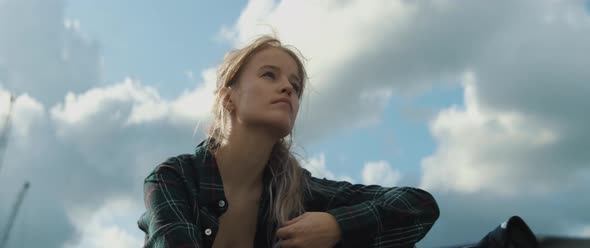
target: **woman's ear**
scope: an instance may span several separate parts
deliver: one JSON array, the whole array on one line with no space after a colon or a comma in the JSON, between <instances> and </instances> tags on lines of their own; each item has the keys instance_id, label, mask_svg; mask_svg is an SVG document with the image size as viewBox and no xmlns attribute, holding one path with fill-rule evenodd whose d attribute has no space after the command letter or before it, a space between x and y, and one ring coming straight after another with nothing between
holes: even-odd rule
<instances>
[{"instance_id":1,"label":"woman's ear","mask_svg":"<svg viewBox=\"0 0 590 248\"><path fill-rule=\"evenodd\" d=\"M220 93L221 93L223 101L222 100L224 108L230 112L232 112L235 108L235 107L231 99L232 91L234 90L230 87L229 86L222 88Z\"/></svg>"}]
</instances>

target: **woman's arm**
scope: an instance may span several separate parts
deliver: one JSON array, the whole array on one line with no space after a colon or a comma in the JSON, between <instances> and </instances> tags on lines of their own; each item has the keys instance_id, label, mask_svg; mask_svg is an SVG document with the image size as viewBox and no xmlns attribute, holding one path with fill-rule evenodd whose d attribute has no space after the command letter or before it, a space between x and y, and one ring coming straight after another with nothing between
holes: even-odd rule
<instances>
[{"instance_id":1,"label":"woman's arm","mask_svg":"<svg viewBox=\"0 0 590 248\"><path fill-rule=\"evenodd\" d=\"M149 248L181 247L188 248L204 247L199 228L193 221L200 219L193 215L199 213L198 209L192 209L198 207L196 203L190 204L191 200L185 187L184 188L185 181L182 176L181 169L177 163L179 159L170 159L159 166L145 179L144 186L144 194L146 210L138 222L139 226L146 234L144 247Z\"/></svg>"},{"instance_id":2,"label":"woman's arm","mask_svg":"<svg viewBox=\"0 0 590 248\"><path fill-rule=\"evenodd\" d=\"M425 236L439 216L439 208L433 196L424 190L410 187L383 187L376 185L351 184L345 181L336 181L312 177L310 171L304 170L309 180L311 193L309 202L315 209L332 214L335 218L341 230L342 238L337 247L387 247L412 247Z\"/></svg>"}]
</instances>

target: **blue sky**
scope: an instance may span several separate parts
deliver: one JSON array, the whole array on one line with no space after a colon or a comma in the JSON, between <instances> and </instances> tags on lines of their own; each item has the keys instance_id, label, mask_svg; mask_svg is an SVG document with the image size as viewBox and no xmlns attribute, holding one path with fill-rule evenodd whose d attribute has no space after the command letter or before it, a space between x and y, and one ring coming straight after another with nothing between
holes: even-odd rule
<instances>
[{"instance_id":1,"label":"blue sky","mask_svg":"<svg viewBox=\"0 0 590 248\"><path fill-rule=\"evenodd\" d=\"M590 160L584 148L590 146L587 128L590 124L585 106L589 106L590 59L584 52L590 50L590 1L461 2L457 1L347 1L265 0L209 2L179 1L0 0L0 89L0 102L7 102L10 92L16 95L11 132L4 163L0 171L0 198L10 203L25 180L32 183L8 245L27 247L138 247L144 236L134 223L143 211L141 182L147 173L165 158L192 151L203 135L192 136L196 123L207 120L211 88L215 79L211 71L220 63L225 53L274 27L283 41L298 48L306 56L311 88L301 107L295 131L303 166L319 177L388 186L406 185L424 188L436 196L442 216L418 247L432 247L476 241L511 215L521 215L536 234L590 237L590 200L583 198L589 186ZM0 224L10 210L10 204L0 204ZM7 104L0 104L0 117L8 112Z\"/></svg>"},{"instance_id":2,"label":"blue sky","mask_svg":"<svg viewBox=\"0 0 590 248\"><path fill-rule=\"evenodd\" d=\"M155 87L166 97L172 98L181 90L191 86L195 83L187 77L187 71L193 71L198 78L198 73L204 68L215 65L230 47L229 43L217 41L216 37L220 27L224 25L228 26L232 24L246 3L245 1L233 1L211 2L205 6L201 3L193 1L176 1L173 5L159 1L83 1L68 1L66 6L66 17L80 21L82 26L81 31L88 39L99 41L101 49L101 54L104 58L103 82L113 82L118 81L125 77L137 77Z\"/></svg>"},{"instance_id":3,"label":"blue sky","mask_svg":"<svg viewBox=\"0 0 590 248\"><path fill-rule=\"evenodd\" d=\"M369 127L343 130L330 138L312 145L306 149L310 153L321 151L325 153L328 164L337 164L338 173L350 175L358 182L362 182L360 173L362 165L367 161L385 160L403 172L407 177L406 184L417 185L420 174L420 159L432 153L435 147L435 142L430 135L426 116L421 119L409 116L405 108L412 106L417 110L434 111L454 104L459 106L462 101L462 93L460 89L456 88L441 87L413 97L393 97L387 105L383 114L383 119L379 124Z\"/></svg>"}]
</instances>

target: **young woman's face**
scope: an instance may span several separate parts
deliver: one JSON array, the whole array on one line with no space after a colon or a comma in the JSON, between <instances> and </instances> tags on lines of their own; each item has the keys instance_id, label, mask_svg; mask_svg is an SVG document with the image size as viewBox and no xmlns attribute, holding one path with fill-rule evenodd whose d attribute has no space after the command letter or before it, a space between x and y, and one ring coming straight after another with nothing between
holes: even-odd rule
<instances>
[{"instance_id":1,"label":"young woman's face","mask_svg":"<svg viewBox=\"0 0 590 248\"><path fill-rule=\"evenodd\" d=\"M292 129L296 119L299 107L299 99L302 88L298 65L294 59L284 51L279 48L271 47L262 50L253 55L248 62L244 66L231 92L230 98L235 107L234 116L238 123L242 125L268 128L270 132L282 138L290 133Z\"/></svg>"}]
</instances>

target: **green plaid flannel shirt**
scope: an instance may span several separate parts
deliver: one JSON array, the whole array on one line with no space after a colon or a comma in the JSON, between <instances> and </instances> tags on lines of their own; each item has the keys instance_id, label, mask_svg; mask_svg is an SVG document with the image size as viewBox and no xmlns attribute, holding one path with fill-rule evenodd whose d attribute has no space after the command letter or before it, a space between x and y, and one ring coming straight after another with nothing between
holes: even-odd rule
<instances>
[{"instance_id":1,"label":"green plaid flannel shirt","mask_svg":"<svg viewBox=\"0 0 590 248\"><path fill-rule=\"evenodd\" d=\"M227 209L230 203L226 200L220 175L214 159L204 146L206 139L197 146L195 154L185 154L170 158L157 166L147 177L144 182L144 194L146 210L138 221L138 226L145 234L144 247L155 248L173 247L178 248L211 248L218 229L218 219ZM337 221L341 230L342 238L335 247L381 247L412 247L425 236L439 216L439 208L434 198L427 192L413 187L383 187L376 185L351 184L345 181L336 181L313 177L309 171L303 169L310 186L310 192L306 192L304 198L305 210L331 213ZM269 224L265 213L269 210L268 193L265 186L260 203L254 247L269 247L269 240L277 229L277 224ZM263 179L264 185L268 185L271 175L266 169Z\"/></svg>"}]
</instances>

